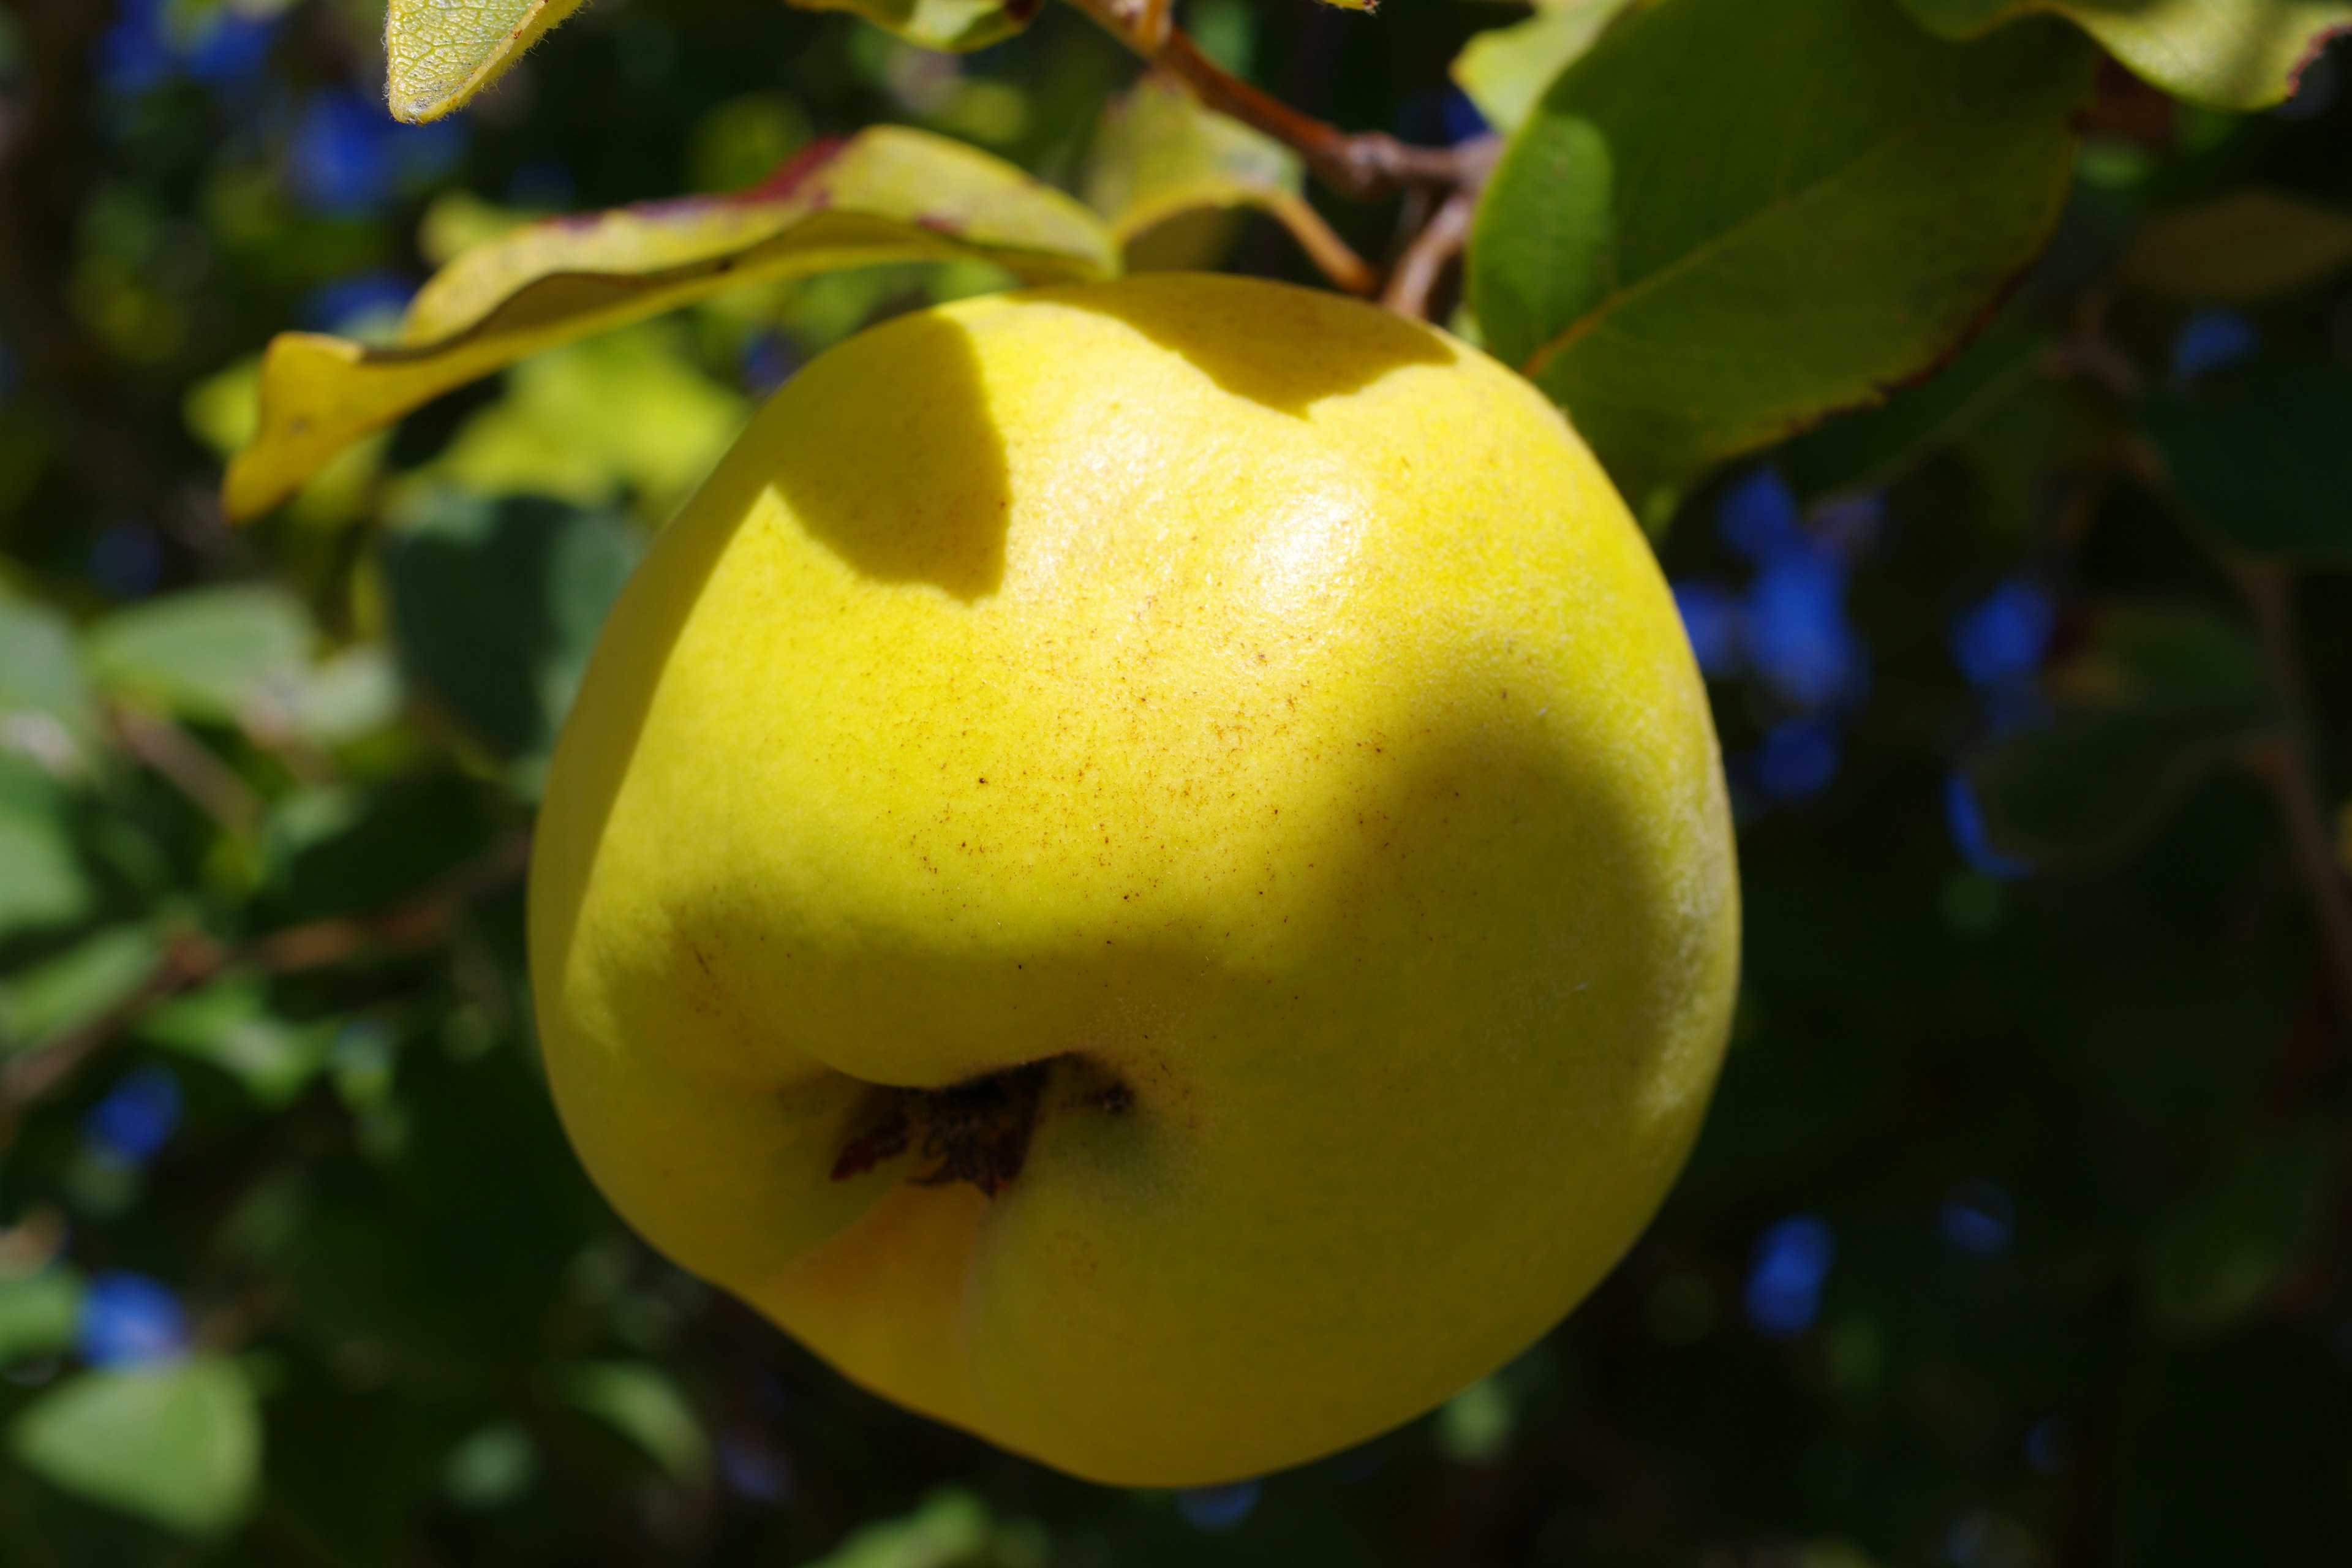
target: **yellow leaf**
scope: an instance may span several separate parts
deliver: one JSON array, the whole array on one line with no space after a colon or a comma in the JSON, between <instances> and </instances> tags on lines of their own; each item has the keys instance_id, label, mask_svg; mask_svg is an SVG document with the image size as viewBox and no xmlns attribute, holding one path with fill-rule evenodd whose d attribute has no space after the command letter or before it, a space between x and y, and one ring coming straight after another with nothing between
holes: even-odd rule
<instances>
[{"instance_id":1,"label":"yellow leaf","mask_svg":"<svg viewBox=\"0 0 2352 1568\"><path fill-rule=\"evenodd\" d=\"M484 89L546 32L578 8L583 0L390 0L385 36L389 103L394 117L415 124L436 120L460 107Z\"/></svg>"},{"instance_id":2,"label":"yellow leaf","mask_svg":"<svg viewBox=\"0 0 2352 1568\"><path fill-rule=\"evenodd\" d=\"M1022 30L1042 7L1042 0L791 0L792 4L810 10L846 10L911 43L939 51L968 52L996 43Z\"/></svg>"},{"instance_id":3,"label":"yellow leaf","mask_svg":"<svg viewBox=\"0 0 2352 1568\"><path fill-rule=\"evenodd\" d=\"M380 349L316 333L281 333L263 356L259 435L230 465L222 500L231 519L246 521L274 507L347 446L445 392L551 347L666 312L725 289L839 268L898 261L989 260L1032 282L1108 277L1119 269L1116 243L1087 208L1001 160L951 141L905 128L881 127L813 150L767 184L730 196L688 198L527 225L463 255L428 281L412 304L399 342Z\"/></svg>"},{"instance_id":4,"label":"yellow leaf","mask_svg":"<svg viewBox=\"0 0 2352 1568\"><path fill-rule=\"evenodd\" d=\"M1377 281L1307 202L1303 194L1303 168L1296 153L1249 126L1202 106L1186 89L1163 77L1148 76L1105 110L1087 177L1086 195L1122 247L1179 215L1207 209L1255 206L1279 220L1329 275L1368 293Z\"/></svg>"},{"instance_id":5,"label":"yellow leaf","mask_svg":"<svg viewBox=\"0 0 2352 1568\"><path fill-rule=\"evenodd\" d=\"M2272 107L2290 96L2304 67L2315 57L2328 37L2352 26L2352 0L1904 0L1913 14L1932 29L1949 37L1974 37L2031 11L2047 11L2064 16L2091 34L2116 59L2144 79L2188 101L2239 111Z\"/></svg>"}]
</instances>

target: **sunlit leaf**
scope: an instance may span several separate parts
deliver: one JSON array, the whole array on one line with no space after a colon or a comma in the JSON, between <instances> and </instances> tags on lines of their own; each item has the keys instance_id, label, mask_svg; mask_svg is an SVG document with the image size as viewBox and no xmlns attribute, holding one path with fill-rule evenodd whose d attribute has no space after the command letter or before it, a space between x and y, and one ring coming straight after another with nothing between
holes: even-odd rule
<instances>
[{"instance_id":1,"label":"sunlit leaf","mask_svg":"<svg viewBox=\"0 0 2352 1568\"><path fill-rule=\"evenodd\" d=\"M1246 205L1265 211L1284 224L1309 254L1367 292L1377 281L1337 237L1303 196L1303 163L1290 150L1239 121L1206 109L1177 82L1150 75L1104 111L1086 184L1087 197L1122 247L1181 213Z\"/></svg>"},{"instance_id":2,"label":"sunlit leaf","mask_svg":"<svg viewBox=\"0 0 2352 1568\"><path fill-rule=\"evenodd\" d=\"M238 1079L258 1102L274 1107L287 1103L327 1066L335 1029L334 1024L293 1024L269 1011L267 986L254 976L231 976L161 1005L140 1021L139 1037L210 1065Z\"/></svg>"},{"instance_id":3,"label":"sunlit leaf","mask_svg":"<svg viewBox=\"0 0 2352 1568\"><path fill-rule=\"evenodd\" d=\"M840 1548L810 1568L948 1568L984 1560L993 1531L989 1512L977 1498L958 1489L934 1492L915 1513L905 1518L869 1524L852 1534Z\"/></svg>"},{"instance_id":4,"label":"sunlit leaf","mask_svg":"<svg viewBox=\"0 0 2352 1568\"><path fill-rule=\"evenodd\" d=\"M2249 189L2161 213L2141 227L2121 268L2127 283L2154 295L2213 303L2255 303L2317 286L2352 264L2352 210L2282 192Z\"/></svg>"},{"instance_id":5,"label":"sunlit leaf","mask_svg":"<svg viewBox=\"0 0 2352 1568\"><path fill-rule=\"evenodd\" d=\"M235 721L260 710L291 710L308 674L315 629L299 599L272 586L238 584L189 590L119 611L92 626L84 642L89 666L100 685L117 695L152 704L184 717L209 721Z\"/></svg>"},{"instance_id":6,"label":"sunlit leaf","mask_svg":"<svg viewBox=\"0 0 2352 1568\"><path fill-rule=\"evenodd\" d=\"M1518 23L1475 34L1452 64L1451 74L1493 128L1506 133L1517 129L1562 69L1584 54L1627 5L1630 0L1563 0Z\"/></svg>"},{"instance_id":7,"label":"sunlit leaf","mask_svg":"<svg viewBox=\"0 0 2352 1568\"><path fill-rule=\"evenodd\" d=\"M565 1394L574 1405L603 1419L644 1449L677 1480L693 1481L707 1472L710 1458L709 1442L688 1404L667 1376L651 1364L633 1362L598 1362L573 1366L565 1379Z\"/></svg>"},{"instance_id":8,"label":"sunlit leaf","mask_svg":"<svg viewBox=\"0 0 2352 1568\"><path fill-rule=\"evenodd\" d=\"M813 10L849 11L909 42L929 48L965 52L987 47L1021 31L1042 7L1042 0L792 0L793 4Z\"/></svg>"},{"instance_id":9,"label":"sunlit leaf","mask_svg":"<svg viewBox=\"0 0 2352 1568\"><path fill-rule=\"evenodd\" d=\"M385 28L388 97L394 115L410 122L429 122L460 107L492 82L545 33L577 9L583 0L390 0Z\"/></svg>"},{"instance_id":10,"label":"sunlit leaf","mask_svg":"<svg viewBox=\"0 0 2352 1568\"><path fill-rule=\"evenodd\" d=\"M2258 652L2243 629L2192 605L2150 604L2109 606L2093 618L2080 652L2049 674L2053 710L1989 749L1968 770L1994 845L2001 852L2053 869L2095 864L2125 853L2162 823L2187 791L2202 778L2238 763L2275 723Z\"/></svg>"},{"instance_id":11,"label":"sunlit leaf","mask_svg":"<svg viewBox=\"0 0 2352 1568\"><path fill-rule=\"evenodd\" d=\"M2150 1320L2159 1331L2175 1337L2221 1331L2260 1306L2312 1248L2322 1234L2334 1188L2335 1154L2323 1129L2308 1125L2292 1133L2266 1137L2237 1153L2209 1185L2166 1222L2150 1239L2143 1264L2142 1296Z\"/></svg>"},{"instance_id":12,"label":"sunlit leaf","mask_svg":"<svg viewBox=\"0 0 2352 1568\"><path fill-rule=\"evenodd\" d=\"M2179 98L2215 107L2242 110L2273 106L2290 95L2301 72L2332 33L2352 26L2352 4L2343 0L1903 0L1926 25L1951 37L1971 37L2032 12L2063 14L2089 32L2109 53L2137 75Z\"/></svg>"},{"instance_id":13,"label":"sunlit leaf","mask_svg":"<svg viewBox=\"0 0 2352 1568\"><path fill-rule=\"evenodd\" d=\"M206 1355L134 1369L86 1372L61 1384L20 1413L9 1431L11 1450L27 1468L60 1489L192 1537L214 1536L240 1521L255 1500L260 1472L261 1426L253 1390L238 1364L226 1357Z\"/></svg>"},{"instance_id":14,"label":"sunlit leaf","mask_svg":"<svg viewBox=\"0 0 2352 1568\"><path fill-rule=\"evenodd\" d=\"M634 498L648 521L663 521L731 445L750 409L740 394L702 374L685 333L665 331L672 322L655 322L557 349L517 366L499 402L472 416L425 474L483 497L536 493L591 507Z\"/></svg>"},{"instance_id":15,"label":"sunlit leaf","mask_svg":"<svg viewBox=\"0 0 2352 1568\"><path fill-rule=\"evenodd\" d=\"M1981 45L1936 40L1880 0L1676 0L1631 16L1565 72L1514 137L1482 201L1470 258L1472 300L1488 346L1560 403L1637 503L1707 464L1780 438L1837 408L1866 405L1948 354L2046 240L2073 182L2072 114L2089 80L2090 50L2053 23L2003 30Z\"/></svg>"},{"instance_id":16,"label":"sunlit leaf","mask_svg":"<svg viewBox=\"0 0 2352 1568\"><path fill-rule=\"evenodd\" d=\"M523 226L462 257L434 277L414 300L399 344L379 349L315 333L281 334L264 356L260 436L230 467L223 503L232 518L251 518L273 507L346 446L445 392L542 350L663 312L733 286L887 261L986 259L1032 281L1066 281L1116 273L1117 245L1086 206L989 154L926 132L884 126L814 151L766 185L730 196L689 198Z\"/></svg>"},{"instance_id":17,"label":"sunlit leaf","mask_svg":"<svg viewBox=\"0 0 2352 1568\"><path fill-rule=\"evenodd\" d=\"M2145 399L2138 416L2187 510L2234 547L2260 556L2301 561L2352 561L2352 371L2331 361L2265 358L2252 362L2213 386L2162 389Z\"/></svg>"}]
</instances>

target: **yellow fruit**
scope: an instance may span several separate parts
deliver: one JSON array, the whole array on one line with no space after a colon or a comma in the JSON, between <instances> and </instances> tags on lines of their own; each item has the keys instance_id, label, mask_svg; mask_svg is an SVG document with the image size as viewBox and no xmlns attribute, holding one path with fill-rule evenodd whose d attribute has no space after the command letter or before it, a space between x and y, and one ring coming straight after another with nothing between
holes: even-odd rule
<instances>
[{"instance_id":1,"label":"yellow fruit","mask_svg":"<svg viewBox=\"0 0 2352 1568\"><path fill-rule=\"evenodd\" d=\"M622 1215L683 1266L740 1294L862 1384L1076 1474L1128 1485L1198 1485L1257 1474L1350 1446L1441 1402L1530 1343L1592 1287L1645 1224L1685 1157L1716 1072L1735 983L1738 899L1720 764L1699 678L1647 546L1587 450L1527 384L1447 336L1339 297L1226 277L1166 275L964 302L883 325L815 361L773 399L646 560L613 616L552 766L532 873L532 967L551 1085L581 1157Z\"/></svg>"}]
</instances>

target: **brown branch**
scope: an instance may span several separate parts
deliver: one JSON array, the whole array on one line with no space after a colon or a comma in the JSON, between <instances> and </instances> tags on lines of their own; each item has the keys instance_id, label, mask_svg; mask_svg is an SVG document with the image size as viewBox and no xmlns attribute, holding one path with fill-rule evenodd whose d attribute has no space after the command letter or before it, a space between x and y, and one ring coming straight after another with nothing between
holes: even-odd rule
<instances>
[{"instance_id":1,"label":"brown branch","mask_svg":"<svg viewBox=\"0 0 2352 1568\"><path fill-rule=\"evenodd\" d=\"M2352 1034L2352 889L2339 862L2320 788L2314 705L2298 650L2291 574L2276 566L2240 561L2232 563L2232 573L2252 612L2270 685L2283 719L2283 739L2256 755L2255 771L2276 797L2288 834L2294 867L2318 931L2324 964L2340 1029Z\"/></svg>"},{"instance_id":2,"label":"brown branch","mask_svg":"<svg viewBox=\"0 0 2352 1568\"><path fill-rule=\"evenodd\" d=\"M1227 71L1205 56L1183 32L1168 24L1165 5L1130 4L1129 0L1071 0L1072 4L1145 60L1182 80L1207 107L1248 124L1296 151L1317 176L1347 196L1368 199L1414 185L1450 187L1470 183L1475 161L1461 149L1412 145L1381 132L1349 133L1304 113Z\"/></svg>"},{"instance_id":3,"label":"brown branch","mask_svg":"<svg viewBox=\"0 0 2352 1568\"><path fill-rule=\"evenodd\" d=\"M1381 295L1381 304L1395 312L1418 319L1430 319L1433 297L1447 265L1466 247L1475 209L1475 192L1465 187L1450 194L1429 222L1415 236L1398 262Z\"/></svg>"},{"instance_id":4,"label":"brown branch","mask_svg":"<svg viewBox=\"0 0 2352 1568\"><path fill-rule=\"evenodd\" d=\"M223 760L189 731L167 719L131 708L116 708L110 716L125 749L135 758L159 773L235 837L250 837L259 826L266 806L260 796Z\"/></svg>"},{"instance_id":5,"label":"brown branch","mask_svg":"<svg viewBox=\"0 0 2352 1568\"><path fill-rule=\"evenodd\" d=\"M0 1147L10 1141L24 1110L48 1094L155 1005L237 968L255 967L278 975L324 967L369 955L412 951L437 941L473 901L520 877L528 862L529 838L519 833L507 837L420 894L377 915L325 919L229 946L191 931L174 934L148 976L132 993L100 1016L56 1039L16 1056L0 1068Z\"/></svg>"}]
</instances>

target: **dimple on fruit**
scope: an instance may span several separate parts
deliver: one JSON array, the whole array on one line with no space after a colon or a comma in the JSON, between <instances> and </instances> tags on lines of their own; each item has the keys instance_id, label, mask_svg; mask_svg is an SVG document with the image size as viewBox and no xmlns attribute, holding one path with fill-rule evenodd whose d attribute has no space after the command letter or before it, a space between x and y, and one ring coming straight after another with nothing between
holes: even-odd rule
<instances>
[{"instance_id":1,"label":"dimple on fruit","mask_svg":"<svg viewBox=\"0 0 2352 1568\"><path fill-rule=\"evenodd\" d=\"M1593 1287L1646 1222L1685 1156L1716 1073L1736 982L1738 906L1725 787L1702 687L1656 564L1601 471L1558 414L1516 376L1443 333L1340 298L1231 277L1166 275L970 301L892 321L820 357L774 397L642 566L609 625L552 766L532 869L532 967L551 1083L581 1157L622 1214L678 1263L740 1295L854 1379L899 1402L1081 1476L1128 1485L1201 1485L1258 1474L1354 1445L1443 1401L1524 1348Z\"/></svg>"}]
</instances>

